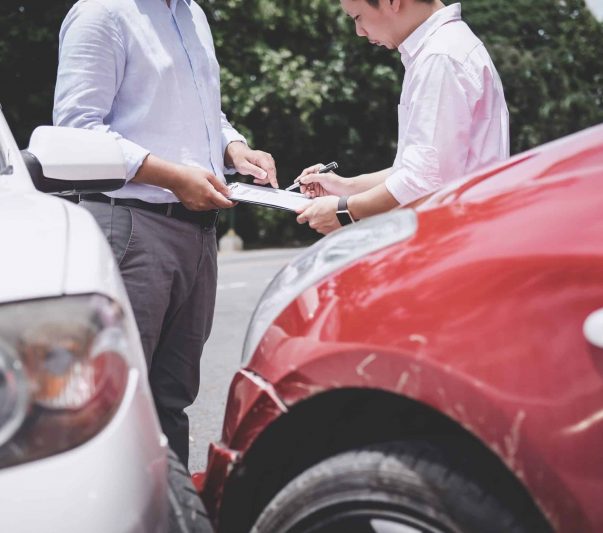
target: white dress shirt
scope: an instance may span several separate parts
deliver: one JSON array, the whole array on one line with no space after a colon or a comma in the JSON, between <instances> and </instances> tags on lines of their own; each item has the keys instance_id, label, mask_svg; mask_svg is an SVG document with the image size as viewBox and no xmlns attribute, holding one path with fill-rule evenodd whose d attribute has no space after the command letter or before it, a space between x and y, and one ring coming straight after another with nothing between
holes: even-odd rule
<instances>
[{"instance_id":1,"label":"white dress shirt","mask_svg":"<svg viewBox=\"0 0 603 533\"><path fill-rule=\"evenodd\" d=\"M54 106L54 124L111 132L120 142L127 164L127 176L130 181L149 153L171 162L205 168L224 180L224 151L230 142L244 139L229 123L221 110L219 67L208 22L202 9L192 0L172 0L170 7L162 0L79 0L68 13L60 32L59 50L60 56ZM123 188L110 194L115 197L136 198L155 203L179 201L171 191L151 185L128 182Z\"/></svg>"},{"instance_id":2,"label":"white dress shirt","mask_svg":"<svg viewBox=\"0 0 603 533\"><path fill-rule=\"evenodd\" d=\"M385 182L390 193L403 205L457 178L490 164L509 158L509 115L500 78L483 44L461 19L461 5L457 3L439 10L414 31L399 47L405 72L398 114L399 124L398 148L392 173Z\"/></svg>"}]
</instances>

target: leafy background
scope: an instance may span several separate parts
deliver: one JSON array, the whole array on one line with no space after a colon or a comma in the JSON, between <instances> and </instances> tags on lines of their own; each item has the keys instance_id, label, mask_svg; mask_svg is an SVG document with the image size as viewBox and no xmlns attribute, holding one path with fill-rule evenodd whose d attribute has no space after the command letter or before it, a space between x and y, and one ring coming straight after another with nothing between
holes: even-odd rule
<instances>
[{"instance_id":1,"label":"leafy background","mask_svg":"<svg viewBox=\"0 0 603 533\"><path fill-rule=\"evenodd\" d=\"M404 72L398 53L374 47L355 35L353 24L341 11L338 0L198 0L210 19L222 72L223 109L252 145L275 155L280 182L285 186L308 164L338 160L343 176L389 167L394 157L397 138L396 108ZM511 115L512 152L518 152L603 121L603 25L595 20L581 0L464 0L464 17L489 49L502 78ZM21 147L25 147L34 126L51 123L59 27L73 0L3 0L0 9L0 103ZM289 245L317 238L306 226L298 226L291 213L240 205L234 217L224 214L223 232L231 222L248 246Z\"/></svg>"}]
</instances>

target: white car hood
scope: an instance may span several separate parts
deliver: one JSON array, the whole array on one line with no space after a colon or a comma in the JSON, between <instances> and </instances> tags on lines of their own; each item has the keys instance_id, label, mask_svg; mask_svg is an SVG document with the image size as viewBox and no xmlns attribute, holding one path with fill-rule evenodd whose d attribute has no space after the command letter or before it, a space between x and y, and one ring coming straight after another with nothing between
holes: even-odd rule
<instances>
[{"instance_id":1,"label":"white car hood","mask_svg":"<svg viewBox=\"0 0 603 533\"><path fill-rule=\"evenodd\" d=\"M0 191L0 303L72 294L97 293L104 294L122 303L125 298L125 292L109 247L95 221L88 212L69 202L35 191L25 193L20 192Z\"/></svg>"},{"instance_id":2,"label":"white car hood","mask_svg":"<svg viewBox=\"0 0 603 533\"><path fill-rule=\"evenodd\" d=\"M67 243L67 218L66 211L61 201L36 192L24 193L20 191L10 192L3 191L0 196L0 302L30 299L40 297L56 296L62 293L63 287L65 259Z\"/></svg>"}]
</instances>

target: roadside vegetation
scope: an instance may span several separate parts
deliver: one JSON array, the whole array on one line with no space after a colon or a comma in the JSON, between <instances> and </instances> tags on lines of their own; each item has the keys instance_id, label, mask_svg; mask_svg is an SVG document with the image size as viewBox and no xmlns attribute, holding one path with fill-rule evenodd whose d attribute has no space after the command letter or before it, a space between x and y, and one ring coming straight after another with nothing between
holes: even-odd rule
<instances>
[{"instance_id":1,"label":"roadside vegetation","mask_svg":"<svg viewBox=\"0 0 603 533\"><path fill-rule=\"evenodd\" d=\"M381 169L394 159L397 137L397 106L403 70L398 53L370 46L367 41L356 37L352 21L341 12L338 0L198 0L210 19L222 72L223 109L254 146L274 154L281 183L287 186L302 168L318 161L338 160L342 176ZM595 20L581 0L464 0L463 9L466 20L487 45L502 78L511 114L512 149L515 153L603 121L603 25ZM33 126L51 123L52 99L56 73L58 30L72 0L3 0L0 9L0 103L21 147L25 147ZM297 225L291 213L240 205L235 217L224 215L223 231L233 219L236 230L250 246L287 245L317 238L313 231Z\"/></svg>"}]
</instances>

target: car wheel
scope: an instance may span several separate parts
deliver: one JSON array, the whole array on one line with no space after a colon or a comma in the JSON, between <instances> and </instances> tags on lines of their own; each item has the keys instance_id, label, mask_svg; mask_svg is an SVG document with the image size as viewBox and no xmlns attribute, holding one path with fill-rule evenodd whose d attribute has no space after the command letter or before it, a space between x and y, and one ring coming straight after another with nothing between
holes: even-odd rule
<instances>
[{"instance_id":1,"label":"car wheel","mask_svg":"<svg viewBox=\"0 0 603 533\"><path fill-rule=\"evenodd\" d=\"M169 508L169 533L210 533L214 531L201 500L193 486L190 476L175 453L170 449L168 453L168 486Z\"/></svg>"},{"instance_id":2,"label":"car wheel","mask_svg":"<svg viewBox=\"0 0 603 533\"><path fill-rule=\"evenodd\" d=\"M549 531L548 527L529 501L513 508L506 504L455 465L440 448L424 441L411 441L370 447L348 452L329 458L305 471L282 489L263 511L252 529L252 533L483 533L532 533Z\"/></svg>"}]
</instances>

